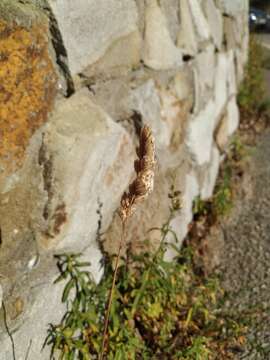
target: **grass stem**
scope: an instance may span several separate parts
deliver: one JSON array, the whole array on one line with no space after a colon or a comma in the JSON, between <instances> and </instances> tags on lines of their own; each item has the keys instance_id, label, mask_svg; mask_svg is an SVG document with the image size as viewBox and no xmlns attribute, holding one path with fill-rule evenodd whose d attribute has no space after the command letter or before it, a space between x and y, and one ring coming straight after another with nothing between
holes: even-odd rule
<instances>
[{"instance_id":1,"label":"grass stem","mask_svg":"<svg viewBox=\"0 0 270 360\"><path fill-rule=\"evenodd\" d=\"M121 237L117 256L116 261L115 267L113 275L113 279L107 306L105 318L104 329L102 343L102 348L99 360L103 360L104 358L105 351L108 338L107 334L108 330L109 320L111 307L113 298L113 294L116 282L117 275L119 264L120 257L122 248L124 243L125 231L125 222L126 221L122 220L122 226Z\"/></svg>"}]
</instances>

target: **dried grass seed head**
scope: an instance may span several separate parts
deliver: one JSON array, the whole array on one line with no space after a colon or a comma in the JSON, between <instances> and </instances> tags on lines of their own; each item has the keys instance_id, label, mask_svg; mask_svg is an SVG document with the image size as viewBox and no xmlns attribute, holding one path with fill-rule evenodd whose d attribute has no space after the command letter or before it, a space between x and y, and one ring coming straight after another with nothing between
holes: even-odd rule
<instances>
[{"instance_id":1,"label":"dried grass seed head","mask_svg":"<svg viewBox=\"0 0 270 360\"><path fill-rule=\"evenodd\" d=\"M141 130L139 146L136 151L138 158L134 163L134 168L136 172L137 176L134 181L130 184L128 193L124 193L121 199L121 204L119 212L122 221L124 221L133 214L136 208L135 206L139 201L143 201L153 190L154 182L154 171L156 162L155 157L155 144L153 135L151 130L149 126L145 125Z\"/></svg>"}]
</instances>

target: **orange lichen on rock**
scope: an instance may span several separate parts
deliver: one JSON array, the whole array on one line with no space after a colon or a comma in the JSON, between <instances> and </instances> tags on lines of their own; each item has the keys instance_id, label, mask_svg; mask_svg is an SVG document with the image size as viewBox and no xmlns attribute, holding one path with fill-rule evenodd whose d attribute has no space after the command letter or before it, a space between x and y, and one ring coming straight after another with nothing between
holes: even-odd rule
<instances>
[{"instance_id":1,"label":"orange lichen on rock","mask_svg":"<svg viewBox=\"0 0 270 360\"><path fill-rule=\"evenodd\" d=\"M15 24L9 24L0 20L0 166L6 175L21 165L24 157L25 150L33 133L46 121L48 113L52 108L56 92L56 82L57 78L48 49L47 26L43 24L38 24L29 29L20 26Z\"/></svg>"}]
</instances>

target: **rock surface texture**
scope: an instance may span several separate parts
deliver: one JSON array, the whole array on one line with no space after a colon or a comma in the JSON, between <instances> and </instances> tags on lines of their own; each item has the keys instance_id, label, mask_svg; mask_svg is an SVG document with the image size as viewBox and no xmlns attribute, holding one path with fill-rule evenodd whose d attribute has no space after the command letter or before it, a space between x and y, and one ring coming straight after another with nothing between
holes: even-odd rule
<instances>
[{"instance_id":1,"label":"rock surface texture","mask_svg":"<svg viewBox=\"0 0 270 360\"><path fill-rule=\"evenodd\" d=\"M172 221L172 228L178 235L178 247L182 243L192 219L192 205L196 196L211 197L222 156L239 121L236 100L237 86L243 77L243 68L247 58L248 30L247 18L248 1L178 0L37 0L19 1L1 0L0 9L0 302L5 304L8 325L13 334L17 359L24 359L31 341L29 360L48 359L50 348L40 351L46 335L48 323L60 320L64 310L60 300L61 286L52 285L57 273L54 255L68 251L82 252L91 265L93 276L98 281L102 275L101 261L105 253L114 254L118 249L120 228L119 219L116 212L121 196L134 176L133 164L140 128L145 124L151 125L156 141L157 166L154 192L130 219L125 250L136 253L145 248L146 238L153 249L159 245L160 231L147 231L162 225L170 215L168 194L172 185L183 194L183 211ZM1 312L0 321L0 360L12 360L12 349Z\"/></svg>"}]
</instances>

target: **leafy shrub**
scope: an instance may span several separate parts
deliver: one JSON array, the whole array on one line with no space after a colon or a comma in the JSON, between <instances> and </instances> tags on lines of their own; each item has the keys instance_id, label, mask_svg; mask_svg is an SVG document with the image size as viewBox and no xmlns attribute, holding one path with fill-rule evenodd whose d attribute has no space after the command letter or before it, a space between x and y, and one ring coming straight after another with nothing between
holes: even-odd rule
<instances>
[{"instance_id":1,"label":"leafy shrub","mask_svg":"<svg viewBox=\"0 0 270 360\"><path fill-rule=\"evenodd\" d=\"M174 247L178 254L173 262L164 261L166 246L164 241L155 255L144 254L133 259L136 266L128 271L124 264L119 268L118 279L114 292L110 316L109 331L109 340L106 350L106 359L110 360L165 359L176 360L232 359L234 354L232 350L242 336L245 329L236 323L232 316L224 313L219 306L222 295L217 278L202 279L193 262L192 252L188 247L179 251ZM105 313L108 296L111 286L113 274L113 270L110 263L106 265L104 277L98 285L93 281L90 274L85 268L89 264L80 261L81 254L64 254L58 256L58 263L61 274L55 282L66 281L66 285L63 292L62 301L67 304L67 311L59 325L50 325L45 343L51 346L51 359L55 356L63 360L76 359L97 359L101 351ZM167 223L166 232L171 230Z\"/></svg>"}]
</instances>

